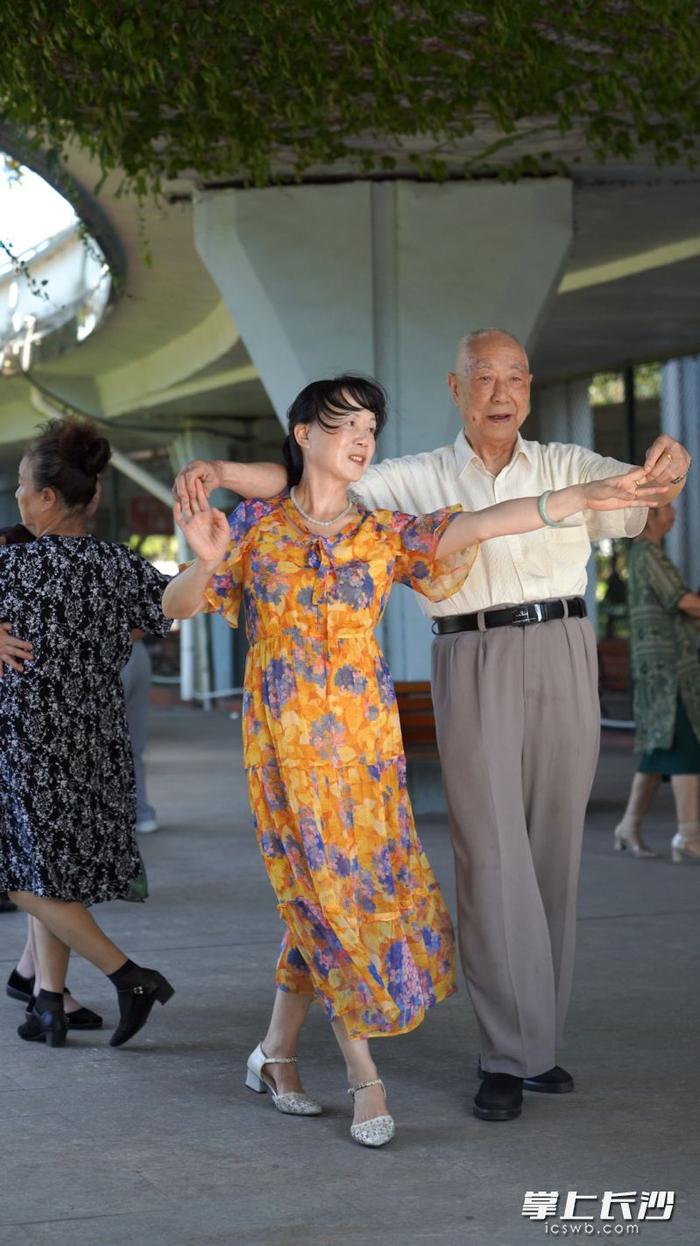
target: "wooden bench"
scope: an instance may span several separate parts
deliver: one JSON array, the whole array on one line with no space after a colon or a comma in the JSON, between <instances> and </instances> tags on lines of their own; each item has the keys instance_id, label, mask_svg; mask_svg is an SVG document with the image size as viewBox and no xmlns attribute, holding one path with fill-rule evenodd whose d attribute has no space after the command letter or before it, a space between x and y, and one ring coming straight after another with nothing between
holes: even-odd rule
<instances>
[{"instance_id":1,"label":"wooden bench","mask_svg":"<svg viewBox=\"0 0 700 1246\"><path fill-rule=\"evenodd\" d=\"M630 686L630 651L629 642L623 639L611 638L598 641L599 679L601 690L608 690L622 692L628 691Z\"/></svg>"},{"instance_id":2,"label":"wooden bench","mask_svg":"<svg viewBox=\"0 0 700 1246\"><path fill-rule=\"evenodd\" d=\"M429 681L400 681L395 684L395 688L402 734L406 755L437 758L438 754L431 689Z\"/></svg>"},{"instance_id":3,"label":"wooden bench","mask_svg":"<svg viewBox=\"0 0 700 1246\"><path fill-rule=\"evenodd\" d=\"M429 681L399 681L395 685L400 722L406 758L407 785L415 814L444 814L446 810L445 799L442 783L430 685Z\"/></svg>"},{"instance_id":4,"label":"wooden bench","mask_svg":"<svg viewBox=\"0 0 700 1246\"><path fill-rule=\"evenodd\" d=\"M630 655L628 640L620 638L603 638L598 643L599 677L599 697L603 719L622 721L630 721L632 717Z\"/></svg>"}]
</instances>

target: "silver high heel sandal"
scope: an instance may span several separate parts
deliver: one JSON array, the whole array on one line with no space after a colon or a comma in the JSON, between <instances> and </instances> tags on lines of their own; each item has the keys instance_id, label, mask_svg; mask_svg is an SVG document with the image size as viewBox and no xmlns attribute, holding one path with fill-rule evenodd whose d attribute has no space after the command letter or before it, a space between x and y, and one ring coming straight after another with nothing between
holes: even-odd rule
<instances>
[{"instance_id":1,"label":"silver high heel sandal","mask_svg":"<svg viewBox=\"0 0 700 1246\"><path fill-rule=\"evenodd\" d=\"M393 1118L386 1113L356 1125L351 1125L351 1135L354 1140L362 1145L370 1147L380 1147L391 1141L395 1133L395 1124ZM357 1092L372 1086L379 1085L386 1094L382 1079L374 1079L350 1088L347 1093L354 1099Z\"/></svg>"},{"instance_id":2,"label":"silver high heel sandal","mask_svg":"<svg viewBox=\"0 0 700 1246\"><path fill-rule=\"evenodd\" d=\"M614 830L614 847L616 851L622 851L629 850L636 858L656 858L657 854L646 845L642 838L640 828L634 825L627 825L623 819Z\"/></svg>"},{"instance_id":3,"label":"silver high heel sandal","mask_svg":"<svg viewBox=\"0 0 700 1246\"><path fill-rule=\"evenodd\" d=\"M248 1058L245 1086L258 1094L265 1094L268 1090L272 1096L275 1107L284 1114L315 1116L323 1112L322 1106L303 1092L290 1092L281 1094L277 1092L273 1082L263 1074L263 1066L275 1064L297 1064L297 1057L275 1058L266 1056L260 1043Z\"/></svg>"},{"instance_id":4,"label":"silver high heel sandal","mask_svg":"<svg viewBox=\"0 0 700 1246\"><path fill-rule=\"evenodd\" d=\"M671 843L671 859L673 863L681 863L683 859L683 855L686 854L690 857L700 858L700 831L695 830L689 834L684 831L679 829L674 836Z\"/></svg>"}]
</instances>

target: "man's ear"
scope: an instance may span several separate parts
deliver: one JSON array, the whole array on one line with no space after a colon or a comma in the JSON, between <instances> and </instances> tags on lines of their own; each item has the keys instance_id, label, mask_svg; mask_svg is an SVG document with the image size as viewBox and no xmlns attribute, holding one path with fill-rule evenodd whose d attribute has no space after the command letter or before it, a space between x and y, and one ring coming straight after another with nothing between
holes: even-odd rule
<instances>
[{"instance_id":1,"label":"man's ear","mask_svg":"<svg viewBox=\"0 0 700 1246\"><path fill-rule=\"evenodd\" d=\"M447 382L453 402L458 406L459 405L458 384L458 378L455 372L451 371L447 373Z\"/></svg>"}]
</instances>

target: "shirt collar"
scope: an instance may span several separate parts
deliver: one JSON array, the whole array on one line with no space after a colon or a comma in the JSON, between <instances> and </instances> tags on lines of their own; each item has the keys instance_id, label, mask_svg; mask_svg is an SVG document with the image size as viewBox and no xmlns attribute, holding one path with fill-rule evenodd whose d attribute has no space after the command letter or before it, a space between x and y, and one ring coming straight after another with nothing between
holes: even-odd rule
<instances>
[{"instance_id":1,"label":"shirt collar","mask_svg":"<svg viewBox=\"0 0 700 1246\"><path fill-rule=\"evenodd\" d=\"M457 434L454 445L457 475L459 475L472 463L484 466L481 460L475 453L467 439L462 428ZM532 444L524 440L518 431L513 455L510 461L512 464L522 454L531 464L533 461Z\"/></svg>"}]
</instances>

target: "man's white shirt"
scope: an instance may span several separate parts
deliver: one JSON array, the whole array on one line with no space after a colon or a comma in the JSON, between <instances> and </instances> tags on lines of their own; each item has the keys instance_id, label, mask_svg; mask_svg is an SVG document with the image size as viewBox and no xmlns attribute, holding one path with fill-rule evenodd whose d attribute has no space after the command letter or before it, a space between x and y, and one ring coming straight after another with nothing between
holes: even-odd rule
<instances>
[{"instance_id":1,"label":"man's white shirt","mask_svg":"<svg viewBox=\"0 0 700 1246\"><path fill-rule=\"evenodd\" d=\"M453 444L425 453L386 460L372 466L353 489L361 501L372 509L391 509L413 514L430 512L459 503L466 510L477 510L501 502L627 472L630 466L576 445L530 442L519 436L510 463L494 478L460 430ZM586 568L593 540L637 536L646 522L647 509L635 508L606 512L586 510L567 520L565 525L516 536L500 537L483 543L471 572L460 592L438 604L419 597L420 606L429 617L470 612L497 606L583 595L586 587Z\"/></svg>"}]
</instances>

